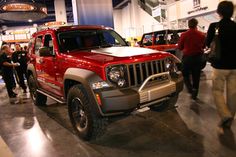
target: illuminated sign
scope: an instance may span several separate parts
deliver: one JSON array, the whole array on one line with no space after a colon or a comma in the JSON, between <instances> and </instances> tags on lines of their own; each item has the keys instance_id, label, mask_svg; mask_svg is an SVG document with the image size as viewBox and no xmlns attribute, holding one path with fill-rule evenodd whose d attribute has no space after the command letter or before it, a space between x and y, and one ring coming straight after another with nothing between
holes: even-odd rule
<instances>
[{"instance_id":1,"label":"illuminated sign","mask_svg":"<svg viewBox=\"0 0 236 157\"><path fill-rule=\"evenodd\" d=\"M13 4L7 4L2 7L3 10L6 11L32 11L36 9L33 5L21 3L15 3Z\"/></svg>"},{"instance_id":2,"label":"illuminated sign","mask_svg":"<svg viewBox=\"0 0 236 157\"><path fill-rule=\"evenodd\" d=\"M55 21L51 22L48 22L43 25L47 26L61 26L67 24L65 22L59 21Z\"/></svg>"}]
</instances>

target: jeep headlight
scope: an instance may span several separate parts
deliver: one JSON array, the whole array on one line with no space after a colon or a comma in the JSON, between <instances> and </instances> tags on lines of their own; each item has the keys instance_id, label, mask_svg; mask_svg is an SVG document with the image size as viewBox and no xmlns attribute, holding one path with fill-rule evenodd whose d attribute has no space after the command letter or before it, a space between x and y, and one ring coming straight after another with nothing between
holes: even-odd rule
<instances>
[{"instance_id":1,"label":"jeep headlight","mask_svg":"<svg viewBox=\"0 0 236 157\"><path fill-rule=\"evenodd\" d=\"M107 68L107 76L109 81L115 84L120 87L125 87L127 83L126 78L126 69L124 65L115 65L117 66L112 66Z\"/></svg>"}]
</instances>

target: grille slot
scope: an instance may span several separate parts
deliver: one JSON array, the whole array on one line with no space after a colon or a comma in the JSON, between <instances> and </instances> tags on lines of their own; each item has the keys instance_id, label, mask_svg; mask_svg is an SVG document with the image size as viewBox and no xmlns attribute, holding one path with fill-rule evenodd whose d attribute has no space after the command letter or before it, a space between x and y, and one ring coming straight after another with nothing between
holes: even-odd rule
<instances>
[{"instance_id":1,"label":"grille slot","mask_svg":"<svg viewBox=\"0 0 236 157\"><path fill-rule=\"evenodd\" d=\"M146 78L154 74L161 73L166 71L165 66L165 60L163 59L164 60L148 61L150 62L136 63L127 65L128 67L128 74L129 86L139 86L143 83ZM153 79L150 81L154 81L157 79Z\"/></svg>"}]
</instances>

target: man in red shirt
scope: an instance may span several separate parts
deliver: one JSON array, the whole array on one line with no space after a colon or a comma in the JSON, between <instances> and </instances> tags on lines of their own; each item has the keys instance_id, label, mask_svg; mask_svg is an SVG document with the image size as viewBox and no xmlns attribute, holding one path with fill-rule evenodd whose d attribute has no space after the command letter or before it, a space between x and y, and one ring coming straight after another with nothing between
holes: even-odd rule
<instances>
[{"instance_id":1,"label":"man in red shirt","mask_svg":"<svg viewBox=\"0 0 236 157\"><path fill-rule=\"evenodd\" d=\"M183 73L185 86L187 87L188 92L192 94L192 99L196 100L198 93L200 79L201 67L203 50L205 46L205 34L197 30L198 21L197 20L193 18L188 21L189 30L181 34L180 41L179 39L178 46L179 50L182 51L183 55L182 61L183 65Z\"/></svg>"}]
</instances>

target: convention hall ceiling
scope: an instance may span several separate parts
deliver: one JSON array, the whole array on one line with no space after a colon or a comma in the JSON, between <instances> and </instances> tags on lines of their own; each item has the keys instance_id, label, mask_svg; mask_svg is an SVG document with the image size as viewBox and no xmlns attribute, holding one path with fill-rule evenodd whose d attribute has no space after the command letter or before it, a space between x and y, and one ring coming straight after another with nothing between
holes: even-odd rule
<instances>
[{"instance_id":1,"label":"convention hall ceiling","mask_svg":"<svg viewBox=\"0 0 236 157\"><path fill-rule=\"evenodd\" d=\"M51 21L55 21L55 13L54 4L54 0L0 0L0 8L4 3L9 2L31 2L40 3L47 6L47 17L36 21L30 22L28 22L28 20L23 21L17 20L12 20L0 19L0 27L3 26L11 27L12 26L21 26L32 25L33 23L42 24ZM66 10L67 18L68 22L73 22L73 17L72 4L72 0L65 0ZM131 0L112 0L112 2L114 9L119 9L127 5ZM155 2L160 1L168 3L176 1L177 0L145 0L147 1L151 1ZM8 18L11 19L11 17Z\"/></svg>"},{"instance_id":2,"label":"convention hall ceiling","mask_svg":"<svg viewBox=\"0 0 236 157\"><path fill-rule=\"evenodd\" d=\"M54 0L0 0L0 6L5 3L8 2L14 1L15 2L19 1L20 2L34 2L43 4L47 6L47 17L36 21L34 21L34 23L41 24L51 21L55 21L55 13L54 4ZM20 26L31 25L33 24L27 21L28 20L24 21L14 21L2 19L0 19L0 25L3 26L3 25L8 27L15 26ZM65 0L66 10L67 18L68 22L73 22L73 17L72 4L71 0ZM113 6L114 7L115 7L121 4L123 5L127 4L130 0L126 1L128 0L112 0ZM125 1L125 3L123 2ZM9 18L10 20L10 17Z\"/></svg>"}]
</instances>

